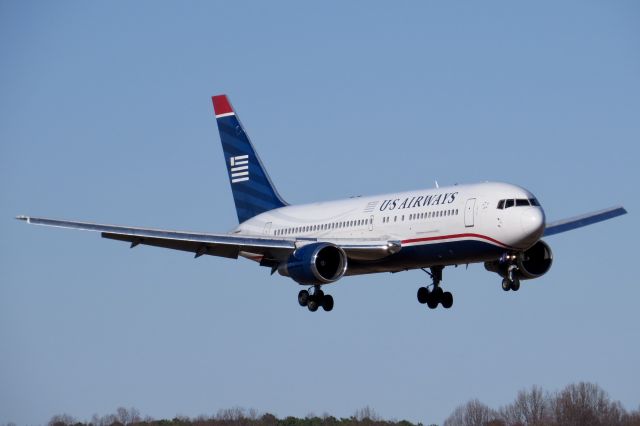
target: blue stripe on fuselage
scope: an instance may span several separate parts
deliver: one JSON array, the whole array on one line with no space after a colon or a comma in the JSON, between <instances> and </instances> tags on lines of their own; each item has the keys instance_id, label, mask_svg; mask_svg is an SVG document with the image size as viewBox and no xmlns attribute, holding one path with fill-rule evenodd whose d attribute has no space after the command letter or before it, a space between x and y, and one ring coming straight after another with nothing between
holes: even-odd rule
<instances>
[{"instance_id":1,"label":"blue stripe on fuselage","mask_svg":"<svg viewBox=\"0 0 640 426\"><path fill-rule=\"evenodd\" d=\"M349 261L347 275L356 275L380 272L391 272L440 265L449 265L464 264L496 260L504 253L506 249L487 242L474 240L455 241L421 244L402 247L399 252L378 261Z\"/></svg>"}]
</instances>

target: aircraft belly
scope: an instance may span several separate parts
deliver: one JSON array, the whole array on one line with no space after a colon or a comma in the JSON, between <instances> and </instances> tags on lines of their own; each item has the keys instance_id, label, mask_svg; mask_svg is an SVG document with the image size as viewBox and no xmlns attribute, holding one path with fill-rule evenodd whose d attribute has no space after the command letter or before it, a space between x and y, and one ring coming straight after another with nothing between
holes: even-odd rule
<instances>
[{"instance_id":1,"label":"aircraft belly","mask_svg":"<svg viewBox=\"0 0 640 426\"><path fill-rule=\"evenodd\" d=\"M397 253L379 261L363 262L353 261L349 263L346 275L357 275L382 272L394 272L438 265L450 265L474 263L496 260L504 253L505 249L487 242L472 240L415 245L404 247Z\"/></svg>"}]
</instances>

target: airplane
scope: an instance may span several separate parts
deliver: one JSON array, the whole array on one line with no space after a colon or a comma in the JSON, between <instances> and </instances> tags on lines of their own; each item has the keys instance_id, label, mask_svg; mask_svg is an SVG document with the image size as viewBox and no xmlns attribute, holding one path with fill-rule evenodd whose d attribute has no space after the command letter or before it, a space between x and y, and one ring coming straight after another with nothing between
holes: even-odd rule
<instances>
[{"instance_id":1,"label":"airplane","mask_svg":"<svg viewBox=\"0 0 640 426\"><path fill-rule=\"evenodd\" d=\"M483 263L486 269L502 277L502 290L518 291L521 281L540 277L549 271L553 261L552 249L542 238L579 228L626 214L625 207L618 206L547 224L544 211L536 197L528 190L508 183L490 182L450 186L290 206L279 194L226 95L216 95L212 99L239 225L227 234L200 233L98 224L24 216L16 218L33 224L100 232L102 237L130 243L130 248L146 245L191 252L197 257L208 255L236 259L240 257L249 259L306 287L298 292L298 304L312 312L321 308L330 312L334 306L333 296L323 292L323 286L334 283L346 276L420 269L430 275L431 285L418 287L417 301L433 310L439 305L448 310L453 304L452 293L441 288L444 267Z\"/></svg>"}]
</instances>

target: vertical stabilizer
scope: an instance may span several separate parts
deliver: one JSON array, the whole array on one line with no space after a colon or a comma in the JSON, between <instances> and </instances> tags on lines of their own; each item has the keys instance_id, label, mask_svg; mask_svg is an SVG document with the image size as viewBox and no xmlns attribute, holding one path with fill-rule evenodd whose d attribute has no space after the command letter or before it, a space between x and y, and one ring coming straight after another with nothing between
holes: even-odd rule
<instances>
[{"instance_id":1,"label":"vertical stabilizer","mask_svg":"<svg viewBox=\"0 0 640 426\"><path fill-rule=\"evenodd\" d=\"M241 223L261 213L288 205L277 192L237 116L225 94L212 97L213 104L226 164L239 222Z\"/></svg>"}]
</instances>

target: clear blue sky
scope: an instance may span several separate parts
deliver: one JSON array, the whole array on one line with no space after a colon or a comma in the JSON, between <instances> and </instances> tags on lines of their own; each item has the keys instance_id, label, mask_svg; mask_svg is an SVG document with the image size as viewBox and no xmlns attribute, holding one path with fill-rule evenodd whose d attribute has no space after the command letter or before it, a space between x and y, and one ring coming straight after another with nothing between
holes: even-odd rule
<instances>
[{"instance_id":1,"label":"clear blue sky","mask_svg":"<svg viewBox=\"0 0 640 426\"><path fill-rule=\"evenodd\" d=\"M536 384L553 391L575 381L595 381L631 410L640 404L640 290L637 263L640 112L640 3L636 2L326 2L302 5L298 2L62 2L2 1L0 11L0 423L43 424L55 413L67 412L83 420L128 405L157 418L208 413L234 406L251 407L281 416L328 412L343 417L368 404L385 417L440 423L459 404L475 397L494 407L511 402L517 390ZM479 265L445 270L445 286L455 294L454 309L430 311L416 302L416 289L428 277L418 271L343 279L330 289L336 300L334 312L312 314L296 305L297 284L244 260L234 261L146 247L130 250L126 244L101 239L96 234L28 226L12 218L19 214L222 233L237 224L209 96L227 92L281 193L291 204L432 186L435 178L442 184L497 180L519 184L536 193L551 220L622 203L631 214L606 223L549 238L556 257L551 272L514 293L501 291L499 278Z\"/></svg>"}]
</instances>

